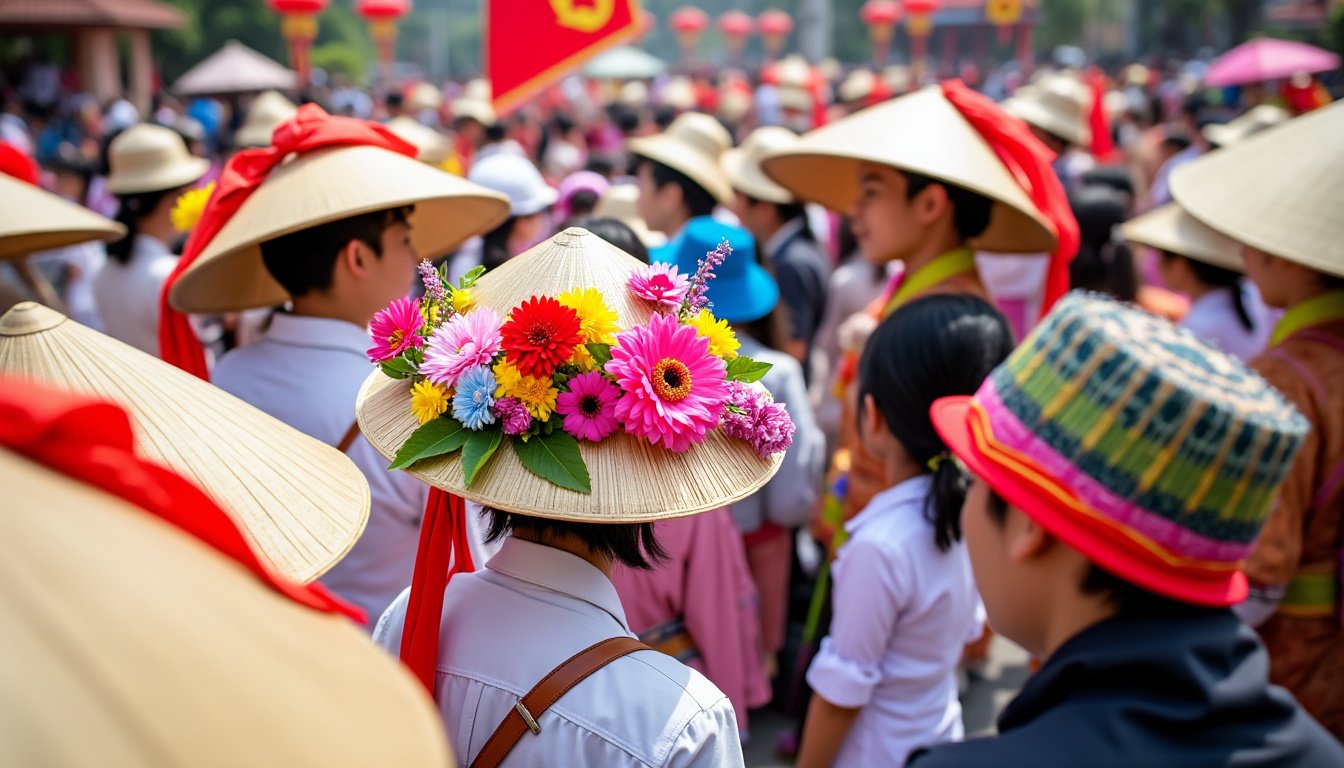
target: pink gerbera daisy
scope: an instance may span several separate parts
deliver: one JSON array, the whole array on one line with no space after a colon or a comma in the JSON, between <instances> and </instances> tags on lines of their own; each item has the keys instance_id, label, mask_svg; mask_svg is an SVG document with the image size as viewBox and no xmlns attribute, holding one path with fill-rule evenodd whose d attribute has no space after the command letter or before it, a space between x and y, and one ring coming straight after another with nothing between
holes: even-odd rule
<instances>
[{"instance_id":1,"label":"pink gerbera daisy","mask_svg":"<svg viewBox=\"0 0 1344 768\"><path fill-rule=\"evenodd\" d=\"M370 333L373 344L367 350L368 358L375 363L382 363L400 355L408 349L422 346L425 340L419 333L424 324L424 318L420 311L418 301L408 298L403 298L394 301L374 316L370 324Z\"/></svg>"},{"instance_id":2,"label":"pink gerbera daisy","mask_svg":"<svg viewBox=\"0 0 1344 768\"><path fill-rule=\"evenodd\" d=\"M426 346L424 360L419 369L430 381L452 388L456 388L459 377L467 371L480 366L490 366L500 350L501 340L501 320L494 311L485 306L464 315L455 315L434 333Z\"/></svg>"},{"instance_id":3,"label":"pink gerbera daisy","mask_svg":"<svg viewBox=\"0 0 1344 768\"><path fill-rule=\"evenodd\" d=\"M691 327L680 324L674 315L655 315L647 326L634 328L619 335L605 369L614 376L624 395L616 402L615 415L628 432L679 453L702 441L706 433L718 424L728 393L725 381L725 362L709 352L708 341Z\"/></svg>"},{"instance_id":4,"label":"pink gerbera daisy","mask_svg":"<svg viewBox=\"0 0 1344 768\"><path fill-rule=\"evenodd\" d=\"M616 431L618 424L615 414L615 406L620 396L620 390L596 370L574 377L568 381L569 391L560 393L557 399L556 412L564 415L563 426L566 432L579 439L599 442Z\"/></svg>"},{"instance_id":5,"label":"pink gerbera daisy","mask_svg":"<svg viewBox=\"0 0 1344 768\"><path fill-rule=\"evenodd\" d=\"M687 276L679 274L676 266L655 262L638 268L632 273L627 283L629 289L636 296L646 300L658 303L662 309L675 309L680 305L689 287Z\"/></svg>"}]
</instances>

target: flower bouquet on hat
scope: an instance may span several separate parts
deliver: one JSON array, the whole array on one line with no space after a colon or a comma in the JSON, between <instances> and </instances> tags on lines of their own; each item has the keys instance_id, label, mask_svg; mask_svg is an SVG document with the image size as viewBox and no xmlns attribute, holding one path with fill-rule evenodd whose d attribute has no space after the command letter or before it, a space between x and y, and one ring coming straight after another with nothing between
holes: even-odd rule
<instances>
[{"instance_id":1,"label":"flower bouquet on hat","mask_svg":"<svg viewBox=\"0 0 1344 768\"><path fill-rule=\"evenodd\" d=\"M366 435L393 463L437 486L491 506L549 517L620 522L676 516L712 509L747 495L768 480L792 439L793 425L787 413L757 382L770 366L737 354L738 345L728 324L713 317L705 289L731 248L725 241L705 256L692 275L665 264L644 265L584 230L570 228L484 276L476 270L451 287L428 262L421 264L424 297L398 300L374 317L369 358L380 367L361 392L358 414Z\"/></svg>"}]
</instances>

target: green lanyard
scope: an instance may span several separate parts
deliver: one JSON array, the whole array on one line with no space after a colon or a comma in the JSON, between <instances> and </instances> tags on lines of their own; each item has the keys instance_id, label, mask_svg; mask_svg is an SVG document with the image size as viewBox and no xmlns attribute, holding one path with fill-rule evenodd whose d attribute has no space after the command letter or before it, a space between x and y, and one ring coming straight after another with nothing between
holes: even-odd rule
<instances>
[{"instance_id":1,"label":"green lanyard","mask_svg":"<svg viewBox=\"0 0 1344 768\"><path fill-rule=\"evenodd\" d=\"M964 274L973 273L976 268L974 253L970 248L963 247L942 254L917 271L902 280L897 290L884 308L883 317L888 316L898 308L912 299L921 295L931 288L952 278Z\"/></svg>"},{"instance_id":2,"label":"green lanyard","mask_svg":"<svg viewBox=\"0 0 1344 768\"><path fill-rule=\"evenodd\" d=\"M1276 325L1271 338L1271 346L1276 346L1293 334L1305 328L1344 319L1344 290L1338 290L1317 295L1290 308Z\"/></svg>"}]
</instances>

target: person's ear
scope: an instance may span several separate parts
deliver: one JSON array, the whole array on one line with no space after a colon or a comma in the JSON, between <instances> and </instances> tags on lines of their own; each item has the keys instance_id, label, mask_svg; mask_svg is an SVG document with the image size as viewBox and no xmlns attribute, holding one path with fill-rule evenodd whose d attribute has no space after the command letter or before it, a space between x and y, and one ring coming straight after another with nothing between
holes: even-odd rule
<instances>
[{"instance_id":1,"label":"person's ear","mask_svg":"<svg viewBox=\"0 0 1344 768\"><path fill-rule=\"evenodd\" d=\"M951 204L946 188L940 184L929 184L915 196L914 204L916 213L921 222L925 224L931 224L943 216Z\"/></svg>"},{"instance_id":2,"label":"person's ear","mask_svg":"<svg viewBox=\"0 0 1344 768\"><path fill-rule=\"evenodd\" d=\"M338 256L338 260L353 277L360 278L367 276L370 266L372 255L369 248L358 239L350 239L342 248Z\"/></svg>"},{"instance_id":3,"label":"person's ear","mask_svg":"<svg viewBox=\"0 0 1344 768\"><path fill-rule=\"evenodd\" d=\"M1014 507L1008 510L1009 519L1006 521L1009 532L1009 555L1015 561L1020 563L1037 559L1045 554L1053 547L1055 540L1044 528L1024 513Z\"/></svg>"},{"instance_id":4,"label":"person's ear","mask_svg":"<svg viewBox=\"0 0 1344 768\"><path fill-rule=\"evenodd\" d=\"M686 203L681 186L675 183L666 183L658 191L658 196L662 200L664 210L677 210L686 208Z\"/></svg>"},{"instance_id":5,"label":"person's ear","mask_svg":"<svg viewBox=\"0 0 1344 768\"><path fill-rule=\"evenodd\" d=\"M876 404L875 399L871 393L867 393L863 397L860 404L862 432L864 436L874 436L880 433L885 427L884 417Z\"/></svg>"}]
</instances>

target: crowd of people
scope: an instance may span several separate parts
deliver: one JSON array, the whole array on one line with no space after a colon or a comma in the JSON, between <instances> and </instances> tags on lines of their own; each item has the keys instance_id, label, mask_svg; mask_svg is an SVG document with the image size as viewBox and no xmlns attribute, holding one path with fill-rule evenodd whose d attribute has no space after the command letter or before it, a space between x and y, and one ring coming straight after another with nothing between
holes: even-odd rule
<instances>
[{"instance_id":1,"label":"crowd of people","mask_svg":"<svg viewBox=\"0 0 1344 768\"><path fill-rule=\"evenodd\" d=\"M280 93L183 102L161 93L150 110L16 87L0 112L1 251L0 394L5 450L148 508L256 572L260 586L361 630L428 688L460 764L739 765L755 709L773 704L797 718L778 750L801 765L1344 765L1344 628L1340 554L1344 542L1344 109L1310 76L1267 87L1207 89L1183 68L1132 64L1117 72L1045 67L1025 81L911 83L907 70L829 72L790 56L763 69L616 83L569 78L510 115L494 113L487 83L417 84L375 96L342 83L305 92L299 106ZM80 417L83 400L41 396L32 378L125 408L135 428L102 448L161 462L175 485L135 494L135 480L72 470L70 437L52 425ZM959 697L996 632L1027 649L1038 665L989 738L965 740ZM204 532L161 500L201 493L215 523ZM39 470L5 459L3 472L38 484Z\"/></svg>"}]
</instances>

